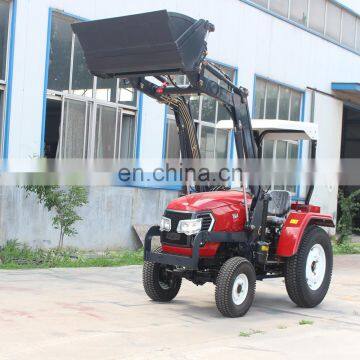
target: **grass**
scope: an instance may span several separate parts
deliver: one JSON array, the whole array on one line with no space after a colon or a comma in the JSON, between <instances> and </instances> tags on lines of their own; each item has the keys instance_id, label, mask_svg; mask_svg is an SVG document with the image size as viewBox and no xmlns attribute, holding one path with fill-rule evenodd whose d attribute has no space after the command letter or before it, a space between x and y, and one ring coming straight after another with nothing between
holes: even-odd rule
<instances>
[{"instance_id":1,"label":"grass","mask_svg":"<svg viewBox=\"0 0 360 360\"><path fill-rule=\"evenodd\" d=\"M18 243L16 240L9 240L4 246L0 248L0 269L21 269L44 268L51 268L60 267L64 268L75 267L109 267L143 264L143 249L136 251L108 251L101 253L81 251L73 248L68 248L60 250L54 249L47 250L43 249L33 249L26 245Z\"/></svg>"},{"instance_id":2,"label":"grass","mask_svg":"<svg viewBox=\"0 0 360 360\"><path fill-rule=\"evenodd\" d=\"M310 320L306 320L304 319L299 321L299 325L313 325L314 323L314 321Z\"/></svg>"},{"instance_id":3,"label":"grass","mask_svg":"<svg viewBox=\"0 0 360 360\"><path fill-rule=\"evenodd\" d=\"M264 334L264 331L259 330L255 330L251 329L248 331L241 331L239 334L240 337L250 337L251 335L260 334Z\"/></svg>"},{"instance_id":4,"label":"grass","mask_svg":"<svg viewBox=\"0 0 360 360\"><path fill-rule=\"evenodd\" d=\"M354 243L346 242L342 244L336 244L334 241L333 245L333 249L334 255L345 255L356 254L360 254L360 243Z\"/></svg>"}]
</instances>

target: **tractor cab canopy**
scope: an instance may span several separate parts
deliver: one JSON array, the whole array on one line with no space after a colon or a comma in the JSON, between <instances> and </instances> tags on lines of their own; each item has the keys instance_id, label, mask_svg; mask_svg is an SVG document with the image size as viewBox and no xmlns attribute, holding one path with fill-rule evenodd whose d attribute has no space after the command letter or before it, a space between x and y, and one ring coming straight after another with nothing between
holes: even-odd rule
<instances>
[{"instance_id":1,"label":"tractor cab canopy","mask_svg":"<svg viewBox=\"0 0 360 360\"><path fill-rule=\"evenodd\" d=\"M296 121L280 120L259 119L255 119L251 121L253 131L256 132L260 140L264 140L266 137L266 140L291 140L295 141L299 140L303 140L318 141L318 128L317 124ZM217 123L217 128L230 130L233 129L233 120L222 120Z\"/></svg>"}]
</instances>

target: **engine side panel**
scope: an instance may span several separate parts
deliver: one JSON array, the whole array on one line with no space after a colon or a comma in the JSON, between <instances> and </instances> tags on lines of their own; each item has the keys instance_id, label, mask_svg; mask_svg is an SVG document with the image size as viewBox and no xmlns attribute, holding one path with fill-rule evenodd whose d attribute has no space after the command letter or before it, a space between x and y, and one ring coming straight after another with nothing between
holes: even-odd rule
<instances>
[{"instance_id":1,"label":"engine side panel","mask_svg":"<svg viewBox=\"0 0 360 360\"><path fill-rule=\"evenodd\" d=\"M282 229L279 240L277 250L277 255L283 257L290 257L296 254L298 250L302 237L308 225L316 225L324 227L335 227L332 216L313 212L298 212L292 211L288 216Z\"/></svg>"}]
</instances>

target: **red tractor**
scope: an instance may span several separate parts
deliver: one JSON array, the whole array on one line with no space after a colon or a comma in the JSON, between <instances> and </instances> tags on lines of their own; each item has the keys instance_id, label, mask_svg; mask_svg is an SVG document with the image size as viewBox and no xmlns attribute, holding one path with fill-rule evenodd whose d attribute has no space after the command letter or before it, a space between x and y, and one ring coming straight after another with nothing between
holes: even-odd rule
<instances>
[{"instance_id":1,"label":"red tractor","mask_svg":"<svg viewBox=\"0 0 360 360\"><path fill-rule=\"evenodd\" d=\"M309 205L314 186L310 186L304 203L292 202L290 192L281 190L270 191L259 185L251 185L246 188L243 181L242 191L238 191L222 188L196 183L194 191L171 202L166 209L159 226L150 227L145 239L143 282L146 294L153 300L163 302L171 301L179 292L183 277L199 286L208 282L216 284L215 301L220 312L226 317L239 317L246 314L254 300L256 280L278 277L284 277L287 291L292 301L302 307L314 307L323 301L331 281L333 260L331 240L322 227L335 227L331 215L321 214L319 206ZM74 24L73 29L79 38L90 70L94 75L105 78L119 77L125 86L130 86L169 106L174 112L179 134L182 159L201 159L195 127L187 97L192 94L205 94L222 103L228 111L239 159L257 159L261 157L263 138L300 139L311 140L311 157L315 157L317 131L315 125L274 120L251 121L247 102L248 92L245 88L236 86L216 65L206 59L207 51L206 36L216 28L206 20L195 20L182 14L170 13L164 10L148 13ZM178 85L175 78L179 74L187 76L188 85ZM153 251L151 246L153 238L160 236L161 246ZM230 127L226 120L217 126Z\"/></svg>"}]
</instances>

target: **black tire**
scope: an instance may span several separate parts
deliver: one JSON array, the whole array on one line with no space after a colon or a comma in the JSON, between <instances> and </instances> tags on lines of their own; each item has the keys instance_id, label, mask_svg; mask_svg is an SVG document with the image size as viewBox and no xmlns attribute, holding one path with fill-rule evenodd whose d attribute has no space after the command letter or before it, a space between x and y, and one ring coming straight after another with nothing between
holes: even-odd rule
<instances>
[{"instance_id":1,"label":"black tire","mask_svg":"<svg viewBox=\"0 0 360 360\"><path fill-rule=\"evenodd\" d=\"M333 263L333 256L331 240L328 234L321 228L317 226L309 226L305 232L301 241L297 254L287 259L285 270L285 282L287 291L290 298L298 307L311 308L316 306L322 302L328 291L331 282ZM323 248L326 262L325 271L322 281L319 279L317 283L309 283L306 273L307 262L310 251L317 244ZM315 265L314 270L311 269L316 275L316 261L314 261Z\"/></svg>"},{"instance_id":2,"label":"black tire","mask_svg":"<svg viewBox=\"0 0 360 360\"><path fill-rule=\"evenodd\" d=\"M168 268L171 266L145 261L143 268L143 283L144 289L146 293L152 300L160 302L169 302L176 297L180 289L182 280L180 277L173 276L166 272L166 268ZM154 252L160 253L162 248L157 248Z\"/></svg>"},{"instance_id":3,"label":"black tire","mask_svg":"<svg viewBox=\"0 0 360 360\"><path fill-rule=\"evenodd\" d=\"M225 262L222 266L217 277L216 282L215 298L217 307L221 314L227 317L239 317L243 316L247 313L253 302L255 296L256 280L256 274L253 266L247 259L240 257L233 257ZM241 285L236 285L240 275L241 274L246 276L248 282L247 293L245 299L241 303L237 304L236 303L233 296L233 290L235 291L235 295L240 296L240 294L243 290Z\"/></svg>"}]
</instances>

